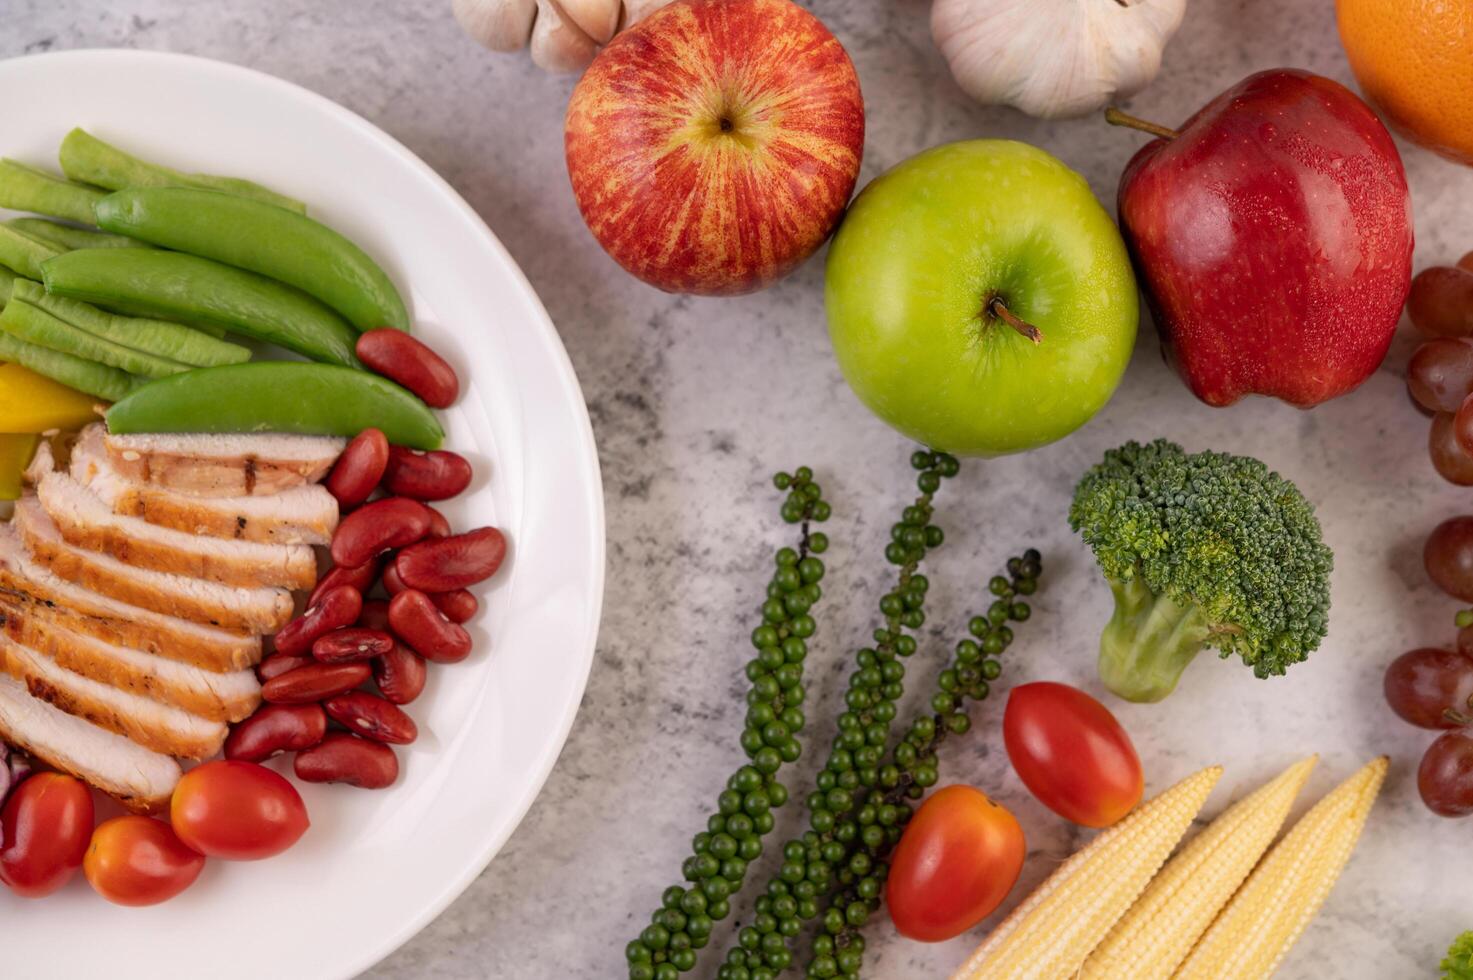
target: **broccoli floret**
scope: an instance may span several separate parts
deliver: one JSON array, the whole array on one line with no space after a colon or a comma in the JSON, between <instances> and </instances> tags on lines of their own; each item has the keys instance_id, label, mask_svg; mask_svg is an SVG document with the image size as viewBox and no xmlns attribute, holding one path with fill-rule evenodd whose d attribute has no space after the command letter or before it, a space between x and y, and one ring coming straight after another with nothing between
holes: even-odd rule
<instances>
[{"instance_id":1,"label":"broccoli floret","mask_svg":"<svg viewBox=\"0 0 1473 980\"><path fill-rule=\"evenodd\" d=\"M1442 980L1473 980L1473 931L1466 931L1455 940L1441 964Z\"/></svg>"},{"instance_id":2,"label":"broccoli floret","mask_svg":"<svg viewBox=\"0 0 1473 980\"><path fill-rule=\"evenodd\" d=\"M1235 653L1261 677L1281 674L1317 647L1327 631L1332 553L1324 543L1312 506L1296 487L1256 459L1212 452L1189 454L1173 442L1158 440L1147 445L1130 442L1110 452L1079 481L1070 511L1070 524L1090 546L1115 596L1115 611L1102 636L1099 669L1103 681L1113 692L1131 701L1158 701L1172 692L1186 666L1206 646L1216 647L1224 658Z\"/></svg>"}]
</instances>

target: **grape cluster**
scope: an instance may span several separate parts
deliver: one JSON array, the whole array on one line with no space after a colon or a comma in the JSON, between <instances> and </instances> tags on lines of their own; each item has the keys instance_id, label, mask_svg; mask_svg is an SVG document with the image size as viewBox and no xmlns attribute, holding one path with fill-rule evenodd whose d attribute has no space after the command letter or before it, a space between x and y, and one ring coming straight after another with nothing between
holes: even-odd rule
<instances>
[{"instance_id":1,"label":"grape cluster","mask_svg":"<svg viewBox=\"0 0 1473 980\"><path fill-rule=\"evenodd\" d=\"M971 728L966 703L985 699L1002 669L998 657L1012 643L1013 635L1009 622L1023 623L1031 616L1031 607L1021 598L1034 594L1042 569L1040 552L1031 549L1007 562L1008 577L996 576L988 584L994 599L985 615L972 616L967 628L972 637L958 642L951 661L937 676L937 688L930 699L930 711L913 720L905 737L895 748L879 784L860 805L856 819L862 829L856 847L851 850L827 906L806 975L809 979L858 976L865 946L861 930L871 914L879 909L890 854L912 813L910 804L938 780L937 751L948 735L963 735Z\"/></svg>"},{"instance_id":2,"label":"grape cluster","mask_svg":"<svg viewBox=\"0 0 1473 980\"><path fill-rule=\"evenodd\" d=\"M827 550L828 537L808 524L828 520L830 508L807 466L790 473L777 473L774 486L787 492L780 514L790 524L803 524L800 546L780 548L761 609L761 623L751 634L757 654L746 666L748 708L741 743L749 761L730 777L704 830L694 837L691 854L681 868L687 884L668 887L649 925L626 948L630 980L672 980L695 966L698 951L708 943L714 924L729 915L729 898L742 888L748 864L762 854L762 837L774 828L773 808L785 804L789 791L776 777L781 767L800 757L798 735L805 726L803 672L808 640L817 628L810 611L822 596L823 561L815 556Z\"/></svg>"},{"instance_id":3,"label":"grape cluster","mask_svg":"<svg viewBox=\"0 0 1473 980\"><path fill-rule=\"evenodd\" d=\"M1457 615L1458 636L1455 649L1426 647L1405 652L1388 666L1383 683L1385 696L1390 706L1402 719L1418 727L1440 732L1427 749L1418 768L1418 790L1427 808L1444 817L1473 816L1473 610L1464 610Z\"/></svg>"},{"instance_id":4,"label":"grape cluster","mask_svg":"<svg viewBox=\"0 0 1473 980\"><path fill-rule=\"evenodd\" d=\"M945 453L918 451L911 458L920 495L902 511L901 520L892 526L885 556L898 570L895 585L878 602L884 624L874 632L874 643L857 651L831 752L807 801L811 828L800 838L786 842L781 866L757 900L753 922L740 930L717 975L723 980L771 980L794 961L789 942L798 935L804 922L818 915L822 900L856 873L857 848L899 838L900 810L857 807L872 789L896 786L903 775L898 765L882 763L906 672L902 660L915 652L916 640L904 631L919 629L925 622L924 602L930 582L916 570L928 551L943 544L945 534L933 523L933 497L943 481L959 472L959 461Z\"/></svg>"},{"instance_id":5,"label":"grape cluster","mask_svg":"<svg viewBox=\"0 0 1473 980\"><path fill-rule=\"evenodd\" d=\"M1430 267L1419 273L1412 283L1407 310L1413 325L1430 337L1415 351L1407 367L1408 390L1415 404L1432 419L1429 434L1429 455L1437 472L1452 483L1465 486L1473 485L1473 253L1468 253L1453 267Z\"/></svg>"}]
</instances>

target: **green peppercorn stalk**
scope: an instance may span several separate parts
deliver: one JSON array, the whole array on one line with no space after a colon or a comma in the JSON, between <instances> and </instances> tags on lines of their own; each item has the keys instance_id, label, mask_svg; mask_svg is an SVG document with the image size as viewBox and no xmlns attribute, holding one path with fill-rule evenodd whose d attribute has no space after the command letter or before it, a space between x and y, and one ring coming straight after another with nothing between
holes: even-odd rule
<instances>
[{"instance_id":1,"label":"green peppercorn stalk","mask_svg":"<svg viewBox=\"0 0 1473 980\"><path fill-rule=\"evenodd\" d=\"M762 837L774 828L771 808L785 804L789 791L776 777L782 766L800 758L798 735L805 725L803 675L808 640L817 628L810 611L822 596L820 582L826 569L818 556L828 549L827 535L810 529L810 522L821 523L830 517L830 506L807 466L774 476L775 487L788 492L779 513L786 523L802 525L798 549L783 547L775 554L776 567L760 611L762 621L751 636L758 655L746 664L748 713L740 742L749 760L730 777L703 832L697 834L681 869L688 884L668 887L649 925L626 947L630 980L672 980L695 966L698 951L708 943L714 924L730 915L729 897L741 889L748 865L762 854Z\"/></svg>"},{"instance_id":2,"label":"green peppercorn stalk","mask_svg":"<svg viewBox=\"0 0 1473 980\"><path fill-rule=\"evenodd\" d=\"M915 652L916 640L904 630L917 630L925 623L924 604L929 582L916 571L929 550L944 543L943 531L932 524L933 498L943 479L957 475L960 463L948 454L917 451L911 458L921 496L904 509L885 549L886 560L899 567L895 585L878 603L885 624L874 633L874 645L858 649L845 698L846 709L838 718L838 731L813 793L808 796L809 829L799 838L788 841L783 847L783 863L757 900L753 922L740 930L718 973L719 980L771 980L793 963L790 941L800 933L804 922L818 916L821 902L834 887L851 851L861 840L879 844L892 829L897 836L900 828L859 824L856 803L873 789L895 786L902 775L896 765L881 766L903 687L904 667L901 661Z\"/></svg>"},{"instance_id":3,"label":"green peppercorn stalk","mask_svg":"<svg viewBox=\"0 0 1473 980\"><path fill-rule=\"evenodd\" d=\"M984 700L1001 672L1000 656L1012 642L1013 634L1007 623L1027 621L1032 608L1018 597L1033 595L1042 571L1041 555L1033 548L1007 562L1008 577L995 576L988 585L995 598L985 616L974 616L967 625L972 637L958 642L951 662L939 673L929 712L918 716L892 754L892 767L899 772L892 785L872 788L860 805L856 818L862 832L844 857L822 921L822 931L815 937L806 975L811 980L859 976L865 945L861 930L881 905L884 883L889 871L888 859L912 813L910 804L939 779L937 750L949 735L961 736L971 728L967 702ZM882 828L883 832L870 833L870 828Z\"/></svg>"}]
</instances>

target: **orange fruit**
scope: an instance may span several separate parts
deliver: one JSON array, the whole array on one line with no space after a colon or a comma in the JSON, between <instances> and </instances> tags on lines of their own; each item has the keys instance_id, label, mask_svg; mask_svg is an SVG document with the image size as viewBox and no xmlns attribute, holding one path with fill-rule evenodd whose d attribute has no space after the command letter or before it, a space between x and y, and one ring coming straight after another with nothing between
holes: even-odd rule
<instances>
[{"instance_id":1,"label":"orange fruit","mask_svg":"<svg viewBox=\"0 0 1473 980\"><path fill-rule=\"evenodd\" d=\"M1473 3L1468 0L1337 0L1337 17L1342 44L1364 95L1396 129L1412 140L1444 156L1466 164L1473 164Z\"/></svg>"}]
</instances>

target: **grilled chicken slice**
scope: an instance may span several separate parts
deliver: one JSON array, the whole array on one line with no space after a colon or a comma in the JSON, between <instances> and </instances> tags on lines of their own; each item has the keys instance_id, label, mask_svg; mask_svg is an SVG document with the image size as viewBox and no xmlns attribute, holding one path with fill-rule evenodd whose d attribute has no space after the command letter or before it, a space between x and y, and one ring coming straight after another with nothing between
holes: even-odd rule
<instances>
[{"instance_id":1,"label":"grilled chicken slice","mask_svg":"<svg viewBox=\"0 0 1473 980\"><path fill-rule=\"evenodd\" d=\"M228 731L224 723L203 718L143 696L110 686L65 669L46 656L6 638L0 638L0 670L23 683L32 696L93 724L129 738L141 747L170 756L192 759L203 759L219 752Z\"/></svg>"},{"instance_id":2,"label":"grilled chicken slice","mask_svg":"<svg viewBox=\"0 0 1473 980\"><path fill-rule=\"evenodd\" d=\"M269 495L323 479L347 443L340 438L282 434L161 434L107 435L105 440L107 452L118 474L129 480L202 496L244 496Z\"/></svg>"},{"instance_id":3,"label":"grilled chicken slice","mask_svg":"<svg viewBox=\"0 0 1473 980\"><path fill-rule=\"evenodd\" d=\"M248 717L260 703L260 686L253 669L217 673L89 637L0 601L0 629L14 642L46 656L63 668L104 684L153 699L210 720L236 722Z\"/></svg>"},{"instance_id":4,"label":"grilled chicken slice","mask_svg":"<svg viewBox=\"0 0 1473 980\"><path fill-rule=\"evenodd\" d=\"M76 632L127 648L147 652L212 671L227 672L249 668L261 660L262 648L260 637L228 631L134 607L63 580L28 557L16 529L11 524L0 524L0 598L39 620L56 623Z\"/></svg>"},{"instance_id":5,"label":"grilled chicken slice","mask_svg":"<svg viewBox=\"0 0 1473 980\"><path fill-rule=\"evenodd\" d=\"M292 618L294 604L290 591L278 588L236 588L190 577L133 567L103 553L83 550L67 543L36 498L28 496L16 502L13 520L33 560L67 581L128 604L228 630L260 634L274 634Z\"/></svg>"},{"instance_id":6,"label":"grilled chicken slice","mask_svg":"<svg viewBox=\"0 0 1473 980\"><path fill-rule=\"evenodd\" d=\"M50 765L75 776L114 797L134 812L157 812L166 808L182 773L175 759L144 749L121 736L88 723L29 695L24 685L7 676L0 676L0 738Z\"/></svg>"},{"instance_id":7,"label":"grilled chicken slice","mask_svg":"<svg viewBox=\"0 0 1473 980\"><path fill-rule=\"evenodd\" d=\"M91 490L117 514L140 517L153 524L195 534L276 544L328 545L338 522L338 503L323 486L307 483L266 496L202 497L128 479L112 466L104 441L104 428L99 424L84 429L71 455L70 474Z\"/></svg>"},{"instance_id":8,"label":"grilled chicken slice","mask_svg":"<svg viewBox=\"0 0 1473 980\"><path fill-rule=\"evenodd\" d=\"M271 586L310 590L317 580L316 557L309 545L278 545L195 536L186 532L155 526L140 518L114 514L96 495L65 473L47 473L38 483L37 496L64 539L79 548L103 552L129 565L247 588Z\"/></svg>"}]
</instances>

